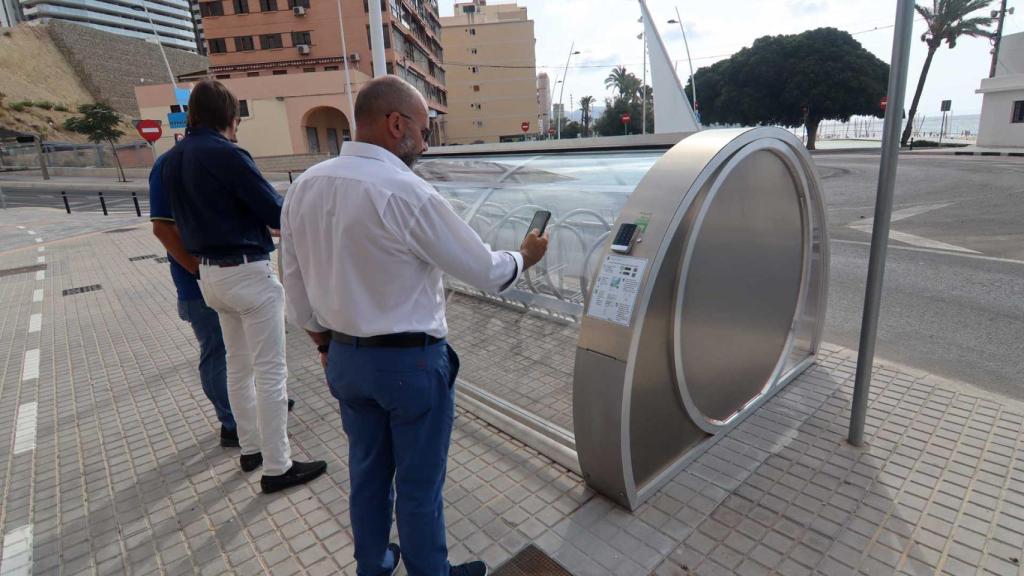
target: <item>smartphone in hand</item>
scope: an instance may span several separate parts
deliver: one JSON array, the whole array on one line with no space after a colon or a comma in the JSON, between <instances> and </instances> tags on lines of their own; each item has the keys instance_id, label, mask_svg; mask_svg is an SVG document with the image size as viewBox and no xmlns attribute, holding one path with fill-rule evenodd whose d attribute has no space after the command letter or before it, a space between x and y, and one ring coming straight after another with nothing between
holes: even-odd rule
<instances>
[{"instance_id":1,"label":"smartphone in hand","mask_svg":"<svg viewBox=\"0 0 1024 576\"><path fill-rule=\"evenodd\" d=\"M538 235L543 236L551 216L551 211L540 210L535 213L532 221L527 229L527 236L534 230L539 230Z\"/></svg>"}]
</instances>

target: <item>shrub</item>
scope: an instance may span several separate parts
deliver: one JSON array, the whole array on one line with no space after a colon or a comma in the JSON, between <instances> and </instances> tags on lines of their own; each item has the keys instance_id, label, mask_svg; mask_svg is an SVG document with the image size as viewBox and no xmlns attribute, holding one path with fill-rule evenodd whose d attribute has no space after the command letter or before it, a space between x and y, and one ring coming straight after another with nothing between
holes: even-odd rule
<instances>
[{"instance_id":1,"label":"shrub","mask_svg":"<svg viewBox=\"0 0 1024 576\"><path fill-rule=\"evenodd\" d=\"M9 108L17 112L21 112L31 105L31 102L23 101L12 102L9 106Z\"/></svg>"},{"instance_id":2,"label":"shrub","mask_svg":"<svg viewBox=\"0 0 1024 576\"><path fill-rule=\"evenodd\" d=\"M70 111L68 107L66 105L62 104L56 104L53 109L56 111L60 112L64 112L66 113Z\"/></svg>"},{"instance_id":3,"label":"shrub","mask_svg":"<svg viewBox=\"0 0 1024 576\"><path fill-rule=\"evenodd\" d=\"M46 110L52 110L54 106L53 102L47 101L36 101L32 104L36 107Z\"/></svg>"}]
</instances>

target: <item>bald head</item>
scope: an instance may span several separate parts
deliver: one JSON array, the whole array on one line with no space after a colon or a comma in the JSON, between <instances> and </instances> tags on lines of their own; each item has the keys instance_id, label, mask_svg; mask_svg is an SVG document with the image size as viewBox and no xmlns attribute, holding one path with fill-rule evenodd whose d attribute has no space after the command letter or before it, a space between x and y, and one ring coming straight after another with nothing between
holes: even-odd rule
<instances>
[{"instance_id":1,"label":"bald head","mask_svg":"<svg viewBox=\"0 0 1024 576\"><path fill-rule=\"evenodd\" d=\"M377 145L390 151L411 167L422 153L426 151L429 132L429 116L426 100L411 84L393 74L371 80L360 88L355 105L355 117L359 141Z\"/></svg>"}]
</instances>

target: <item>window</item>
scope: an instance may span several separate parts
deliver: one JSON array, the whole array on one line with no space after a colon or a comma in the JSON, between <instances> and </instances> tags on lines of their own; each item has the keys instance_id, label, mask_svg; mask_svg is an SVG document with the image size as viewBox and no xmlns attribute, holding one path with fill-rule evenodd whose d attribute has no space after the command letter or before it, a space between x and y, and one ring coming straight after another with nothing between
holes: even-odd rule
<instances>
[{"instance_id":1,"label":"window","mask_svg":"<svg viewBox=\"0 0 1024 576\"><path fill-rule=\"evenodd\" d=\"M1024 123L1024 101L1015 101L1013 105L1013 112L1012 116L1011 123Z\"/></svg>"},{"instance_id":2,"label":"window","mask_svg":"<svg viewBox=\"0 0 1024 576\"><path fill-rule=\"evenodd\" d=\"M285 75L287 74L287 70L274 70L272 73L272 75Z\"/></svg>"},{"instance_id":3,"label":"window","mask_svg":"<svg viewBox=\"0 0 1024 576\"><path fill-rule=\"evenodd\" d=\"M475 74L479 73L479 68L476 66L471 66L470 69L471 73Z\"/></svg>"},{"instance_id":4,"label":"window","mask_svg":"<svg viewBox=\"0 0 1024 576\"><path fill-rule=\"evenodd\" d=\"M249 109L247 100L239 100L239 117L244 118L250 117Z\"/></svg>"},{"instance_id":5,"label":"window","mask_svg":"<svg viewBox=\"0 0 1024 576\"><path fill-rule=\"evenodd\" d=\"M481 104L477 103L473 103L472 105L471 103L471 108L475 110L481 110Z\"/></svg>"},{"instance_id":6,"label":"window","mask_svg":"<svg viewBox=\"0 0 1024 576\"><path fill-rule=\"evenodd\" d=\"M277 0L260 0L260 9L264 12L277 11Z\"/></svg>"},{"instance_id":7,"label":"window","mask_svg":"<svg viewBox=\"0 0 1024 576\"><path fill-rule=\"evenodd\" d=\"M303 72L306 73L311 73L316 72L316 68L314 67L310 67L306 68L303 68Z\"/></svg>"},{"instance_id":8,"label":"window","mask_svg":"<svg viewBox=\"0 0 1024 576\"><path fill-rule=\"evenodd\" d=\"M248 0L233 0L234 12L236 14L245 14L249 12L248 4Z\"/></svg>"},{"instance_id":9,"label":"window","mask_svg":"<svg viewBox=\"0 0 1024 576\"><path fill-rule=\"evenodd\" d=\"M248 51L254 50L254 45L252 36L244 36L240 37L236 37L234 40L235 44L235 49L237 52Z\"/></svg>"},{"instance_id":10,"label":"window","mask_svg":"<svg viewBox=\"0 0 1024 576\"><path fill-rule=\"evenodd\" d=\"M175 104L177 105L172 105L171 104L170 109L172 113L177 113L186 112L188 111L188 107L187 105L183 106Z\"/></svg>"},{"instance_id":11,"label":"window","mask_svg":"<svg viewBox=\"0 0 1024 576\"><path fill-rule=\"evenodd\" d=\"M228 79L232 78L230 74L217 74L219 75L215 75L215 78L219 80Z\"/></svg>"},{"instance_id":12,"label":"window","mask_svg":"<svg viewBox=\"0 0 1024 576\"><path fill-rule=\"evenodd\" d=\"M476 35L476 31L475 28L470 28L469 31L469 35L474 36Z\"/></svg>"},{"instance_id":13,"label":"window","mask_svg":"<svg viewBox=\"0 0 1024 576\"><path fill-rule=\"evenodd\" d=\"M222 1L216 1L214 2L204 2L200 3L200 12L202 17L220 16L224 15L223 6Z\"/></svg>"},{"instance_id":14,"label":"window","mask_svg":"<svg viewBox=\"0 0 1024 576\"><path fill-rule=\"evenodd\" d=\"M282 38L281 34L265 34L260 36L260 43L261 49L267 49L282 48L283 46Z\"/></svg>"},{"instance_id":15,"label":"window","mask_svg":"<svg viewBox=\"0 0 1024 576\"><path fill-rule=\"evenodd\" d=\"M248 77L258 77L260 76L260 72L249 72L245 75Z\"/></svg>"},{"instance_id":16,"label":"window","mask_svg":"<svg viewBox=\"0 0 1024 576\"><path fill-rule=\"evenodd\" d=\"M207 39L208 45L208 51L213 54L222 53L227 52L225 39L221 38L215 39Z\"/></svg>"},{"instance_id":17,"label":"window","mask_svg":"<svg viewBox=\"0 0 1024 576\"><path fill-rule=\"evenodd\" d=\"M476 92L480 92L480 86L478 85L474 85L473 87L473 91Z\"/></svg>"},{"instance_id":18,"label":"window","mask_svg":"<svg viewBox=\"0 0 1024 576\"><path fill-rule=\"evenodd\" d=\"M478 128L482 128L484 126L484 122L480 120L477 120L473 122L474 127Z\"/></svg>"},{"instance_id":19,"label":"window","mask_svg":"<svg viewBox=\"0 0 1024 576\"><path fill-rule=\"evenodd\" d=\"M337 71L339 70L339 66L325 66L324 69L324 71Z\"/></svg>"},{"instance_id":20,"label":"window","mask_svg":"<svg viewBox=\"0 0 1024 576\"><path fill-rule=\"evenodd\" d=\"M292 32L292 42L293 46L304 45L312 45L310 32L306 31L304 32Z\"/></svg>"},{"instance_id":21,"label":"window","mask_svg":"<svg viewBox=\"0 0 1024 576\"><path fill-rule=\"evenodd\" d=\"M306 127L306 134L309 154L320 154L320 147L317 129L314 127Z\"/></svg>"},{"instance_id":22,"label":"window","mask_svg":"<svg viewBox=\"0 0 1024 576\"><path fill-rule=\"evenodd\" d=\"M479 53L478 52L477 48L471 48L470 51L470 53L475 55Z\"/></svg>"},{"instance_id":23,"label":"window","mask_svg":"<svg viewBox=\"0 0 1024 576\"><path fill-rule=\"evenodd\" d=\"M310 0L289 0L288 4L290 9L296 7L296 6L301 7L308 9L310 8Z\"/></svg>"},{"instance_id":24,"label":"window","mask_svg":"<svg viewBox=\"0 0 1024 576\"><path fill-rule=\"evenodd\" d=\"M391 48L391 35L389 27L385 22L384 27L384 31L383 35L384 39L384 45L385 49ZM372 46L372 39L370 36L370 28L368 24L366 27L367 32L368 44Z\"/></svg>"}]
</instances>

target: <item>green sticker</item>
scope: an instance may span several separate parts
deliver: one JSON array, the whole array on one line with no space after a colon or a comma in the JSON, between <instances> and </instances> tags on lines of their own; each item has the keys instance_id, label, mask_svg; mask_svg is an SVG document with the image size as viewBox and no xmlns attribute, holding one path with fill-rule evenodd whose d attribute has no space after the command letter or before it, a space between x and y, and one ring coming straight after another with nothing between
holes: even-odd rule
<instances>
[{"instance_id":1,"label":"green sticker","mask_svg":"<svg viewBox=\"0 0 1024 576\"><path fill-rule=\"evenodd\" d=\"M649 215L645 214L639 217L634 223L642 234L646 232L647 227L650 221Z\"/></svg>"}]
</instances>

